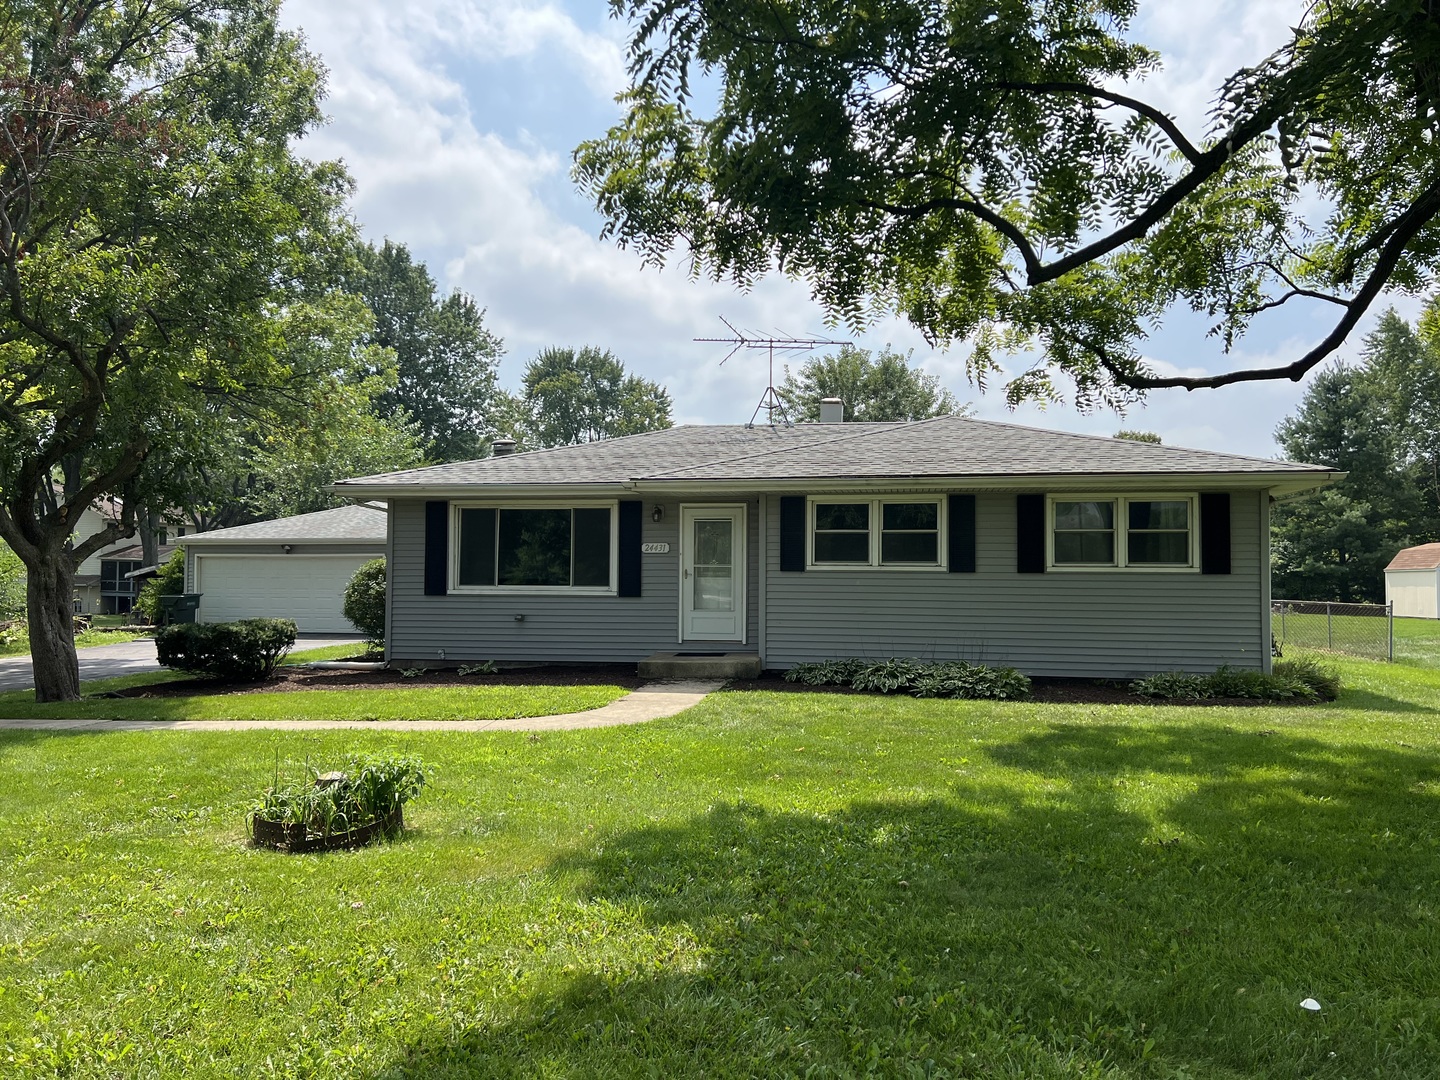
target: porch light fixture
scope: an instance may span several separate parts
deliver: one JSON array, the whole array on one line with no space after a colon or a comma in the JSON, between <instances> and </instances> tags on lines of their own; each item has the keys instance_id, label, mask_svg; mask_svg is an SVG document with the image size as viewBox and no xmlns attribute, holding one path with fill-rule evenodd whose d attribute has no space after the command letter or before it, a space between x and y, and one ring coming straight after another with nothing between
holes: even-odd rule
<instances>
[{"instance_id":1,"label":"porch light fixture","mask_svg":"<svg viewBox=\"0 0 1440 1080\"><path fill-rule=\"evenodd\" d=\"M282 544L282 551L286 554L290 554L293 549L292 545L288 544Z\"/></svg>"},{"instance_id":2,"label":"porch light fixture","mask_svg":"<svg viewBox=\"0 0 1440 1080\"><path fill-rule=\"evenodd\" d=\"M652 522L657 523L663 521L664 511L662 504L656 504L652 510L651 516Z\"/></svg>"}]
</instances>

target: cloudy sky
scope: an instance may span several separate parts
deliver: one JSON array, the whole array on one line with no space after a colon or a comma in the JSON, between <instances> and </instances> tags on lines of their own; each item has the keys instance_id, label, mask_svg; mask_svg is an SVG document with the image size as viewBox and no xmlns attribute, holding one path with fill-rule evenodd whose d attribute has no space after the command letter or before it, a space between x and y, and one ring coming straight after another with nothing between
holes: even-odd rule
<instances>
[{"instance_id":1,"label":"cloudy sky","mask_svg":"<svg viewBox=\"0 0 1440 1080\"><path fill-rule=\"evenodd\" d=\"M774 277L744 296L727 285L691 281L682 268L644 269L635 256L599 239L600 219L569 183L570 152L581 140L601 134L620 116L613 97L625 84L623 27L609 20L602 0L546 3L538 0L286 0L285 19L301 28L330 71L329 125L307 141L307 155L345 160L358 186L353 209L368 239L403 241L446 289L459 287L476 297L507 346L500 381L514 387L527 360L549 345L609 347L631 369L668 386L678 422L738 423L748 420L767 382L763 354L739 355L720 367L725 349L691 340L723 333L720 314L747 328L830 337L804 285ZM1160 391L1122 420L1108 411L1083 416L1067 405L1009 411L996 387L983 396L965 380L965 346L937 354L902 321L885 321L852 340L863 347L914 348L914 358L987 417L1106 435L1122 426L1157 430L1168 443L1272 456L1274 427L1298 402L1303 385L1264 383L1201 392ZM1147 90L1198 135L1216 88L1227 74L1281 45L1303 5L1265 0L1143 2L1136 35L1165 55L1166 67ZM1235 355L1222 356L1197 319L1177 316L1152 338L1147 350L1160 366L1193 372L1289 361L1324 334L1326 325L1299 309L1252 335ZM1354 356L1363 328L1342 354ZM1396 303L1409 316L1415 305Z\"/></svg>"}]
</instances>

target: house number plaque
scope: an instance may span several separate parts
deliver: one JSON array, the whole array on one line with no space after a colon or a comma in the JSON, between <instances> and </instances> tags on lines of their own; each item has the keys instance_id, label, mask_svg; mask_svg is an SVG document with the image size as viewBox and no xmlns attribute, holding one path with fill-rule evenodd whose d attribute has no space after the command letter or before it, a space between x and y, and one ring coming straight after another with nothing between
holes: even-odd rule
<instances>
[{"instance_id":1,"label":"house number plaque","mask_svg":"<svg viewBox=\"0 0 1440 1080\"><path fill-rule=\"evenodd\" d=\"M642 553L653 554L665 554L670 552L670 543L660 542L658 543L644 543L641 547Z\"/></svg>"}]
</instances>

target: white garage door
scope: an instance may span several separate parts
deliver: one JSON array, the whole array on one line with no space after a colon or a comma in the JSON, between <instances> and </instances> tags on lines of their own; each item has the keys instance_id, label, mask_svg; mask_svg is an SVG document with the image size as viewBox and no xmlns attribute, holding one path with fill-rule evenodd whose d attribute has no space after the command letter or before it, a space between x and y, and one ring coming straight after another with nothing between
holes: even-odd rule
<instances>
[{"instance_id":1,"label":"white garage door","mask_svg":"<svg viewBox=\"0 0 1440 1080\"><path fill-rule=\"evenodd\" d=\"M355 629L342 615L343 591L357 568L374 554L310 556L275 556L197 555L197 592L201 593L199 616L201 622L225 622L258 617L289 618L295 621L300 632L355 633Z\"/></svg>"}]
</instances>

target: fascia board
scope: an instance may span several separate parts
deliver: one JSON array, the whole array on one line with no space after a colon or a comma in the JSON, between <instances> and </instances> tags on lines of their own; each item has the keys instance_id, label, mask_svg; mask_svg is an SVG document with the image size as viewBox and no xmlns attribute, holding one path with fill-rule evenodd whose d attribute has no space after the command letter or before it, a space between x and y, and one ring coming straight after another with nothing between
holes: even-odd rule
<instances>
[{"instance_id":1,"label":"fascia board","mask_svg":"<svg viewBox=\"0 0 1440 1080\"><path fill-rule=\"evenodd\" d=\"M1318 488L1343 478L1344 472L1311 472L1277 471L1245 473L1161 473L1009 474L1001 476L942 476L838 477L776 480L680 480L660 478L638 478L630 481L583 484L459 484L350 487L340 483L328 489L345 498L551 498L640 495L663 496L737 495L877 491L929 491L959 488L968 491L1093 490L1098 486L1119 491L1164 488L1268 489L1281 495Z\"/></svg>"}]
</instances>

